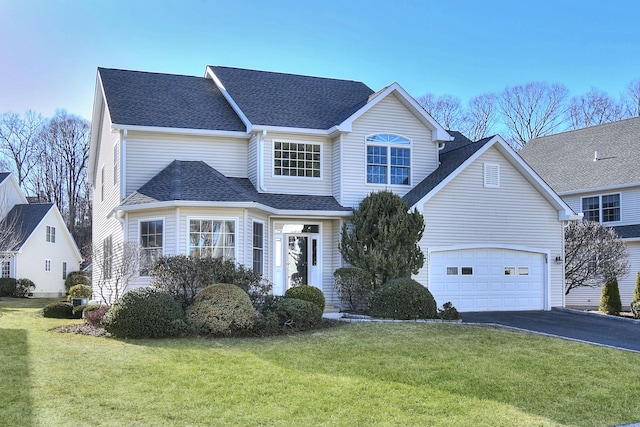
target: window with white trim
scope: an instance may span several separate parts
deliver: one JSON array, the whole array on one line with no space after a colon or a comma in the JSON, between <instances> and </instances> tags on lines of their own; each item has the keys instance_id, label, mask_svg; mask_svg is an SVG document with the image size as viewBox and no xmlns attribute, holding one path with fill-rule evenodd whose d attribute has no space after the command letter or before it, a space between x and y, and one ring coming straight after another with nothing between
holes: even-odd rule
<instances>
[{"instance_id":1,"label":"window with white trim","mask_svg":"<svg viewBox=\"0 0 640 427\"><path fill-rule=\"evenodd\" d=\"M51 260L47 260L49 259L45 260L45 272L51 272Z\"/></svg>"},{"instance_id":2,"label":"window with white trim","mask_svg":"<svg viewBox=\"0 0 640 427\"><path fill-rule=\"evenodd\" d=\"M621 209L620 193L610 194L586 197L581 198L582 211L584 215L584 219L597 222L613 222L620 221Z\"/></svg>"},{"instance_id":3,"label":"window with white trim","mask_svg":"<svg viewBox=\"0 0 640 427\"><path fill-rule=\"evenodd\" d=\"M112 275L113 248L112 239L112 235L108 235L103 241L103 252L102 256L103 268L102 274L104 279L108 280L111 279Z\"/></svg>"},{"instance_id":4,"label":"window with white trim","mask_svg":"<svg viewBox=\"0 0 640 427\"><path fill-rule=\"evenodd\" d=\"M411 165L411 141L401 136L390 134L377 134L366 137L366 178L368 184L410 185Z\"/></svg>"},{"instance_id":5,"label":"window with white trim","mask_svg":"<svg viewBox=\"0 0 640 427\"><path fill-rule=\"evenodd\" d=\"M189 219L189 239L188 248L190 256L222 258L230 260L235 260L235 221L231 220L197 219Z\"/></svg>"},{"instance_id":6,"label":"window with white trim","mask_svg":"<svg viewBox=\"0 0 640 427\"><path fill-rule=\"evenodd\" d=\"M2 266L1 276L2 278L6 278L10 277L10 271L11 273L10 264L10 260L6 259L3 259L1 268Z\"/></svg>"},{"instance_id":7,"label":"window with white trim","mask_svg":"<svg viewBox=\"0 0 640 427\"><path fill-rule=\"evenodd\" d=\"M140 275L145 276L149 276L149 271L153 264L163 255L163 219L158 220L140 221L140 242L142 254L140 262Z\"/></svg>"},{"instance_id":8,"label":"window with white trim","mask_svg":"<svg viewBox=\"0 0 640 427\"><path fill-rule=\"evenodd\" d=\"M274 176L287 176L321 178L321 151L320 144L274 141Z\"/></svg>"},{"instance_id":9,"label":"window with white trim","mask_svg":"<svg viewBox=\"0 0 640 427\"><path fill-rule=\"evenodd\" d=\"M62 279L65 280L67 279L67 262L62 262Z\"/></svg>"},{"instance_id":10,"label":"window with white trim","mask_svg":"<svg viewBox=\"0 0 640 427\"><path fill-rule=\"evenodd\" d=\"M253 221L252 240L252 247L253 261L252 268L255 273L263 274L264 244L264 224L261 222Z\"/></svg>"},{"instance_id":11,"label":"window with white trim","mask_svg":"<svg viewBox=\"0 0 640 427\"><path fill-rule=\"evenodd\" d=\"M51 226L46 226L46 242L55 243L55 227Z\"/></svg>"},{"instance_id":12,"label":"window with white trim","mask_svg":"<svg viewBox=\"0 0 640 427\"><path fill-rule=\"evenodd\" d=\"M484 187L489 188L500 188L500 165L496 163L484 163Z\"/></svg>"}]
</instances>

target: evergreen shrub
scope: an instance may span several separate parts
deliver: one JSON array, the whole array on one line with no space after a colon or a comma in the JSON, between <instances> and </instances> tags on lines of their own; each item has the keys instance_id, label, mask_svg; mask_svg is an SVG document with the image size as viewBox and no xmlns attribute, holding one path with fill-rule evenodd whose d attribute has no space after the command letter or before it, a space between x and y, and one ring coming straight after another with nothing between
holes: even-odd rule
<instances>
[{"instance_id":1,"label":"evergreen shrub","mask_svg":"<svg viewBox=\"0 0 640 427\"><path fill-rule=\"evenodd\" d=\"M353 267L342 267L334 271L334 286L343 309L348 310L360 311L369 309L374 288L374 282L373 277L368 271L361 268Z\"/></svg>"},{"instance_id":2,"label":"evergreen shrub","mask_svg":"<svg viewBox=\"0 0 640 427\"><path fill-rule=\"evenodd\" d=\"M66 302L56 302L46 305L42 310L43 316L47 318L52 318L69 319L74 318L73 307L70 303Z\"/></svg>"},{"instance_id":3,"label":"evergreen shrub","mask_svg":"<svg viewBox=\"0 0 640 427\"><path fill-rule=\"evenodd\" d=\"M16 292L17 282L15 278L3 277L5 278L0 278L0 297L13 297Z\"/></svg>"},{"instance_id":4,"label":"evergreen shrub","mask_svg":"<svg viewBox=\"0 0 640 427\"><path fill-rule=\"evenodd\" d=\"M618 315L622 309L622 307L617 278L614 277L608 280L604 285L602 289L601 299L600 300L599 311L612 315Z\"/></svg>"},{"instance_id":5,"label":"evergreen shrub","mask_svg":"<svg viewBox=\"0 0 640 427\"><path fill-rule=\"evenodd\" d=\"M70 303L73 298L85 298L90 299L92 295L92 288L89 286L81 284L73 285L69 290L67 299Z\"/></svg>"},{"instance_id":6,"label":"evergreen shrub","mask_svg":"<svg viewBox=\"0 0 640 427\"><path fill-rule=\"evenodd\" d=\"M125 338L154 338L175 336L186 331L186 325L184 321L184 312L178 302L167 292L159 289L148 287L142 287L133 289L125 293L120 299L115 302L102 319L102 323L107 331L116 337Z\"/></svg>"},{"instance_id":7,"label":"evergreen shrub","mask_svg":"<svg viewBox=\"0 0 640 427\"><path fill-rule=\"evenodd\" d=\"M25 278L21 278L16 281L16 288L13 296L20 298L28 297L33 291L36 287L35 283L29 279Z\"/></svg>"},{"instance_id":8,"label":"evergreen shrub","mask_svg":"<svg viewBox=\"0 0 640 427\"><path fill-rule=\"evenodd\" d=\"M640 319L640 300L637 300L631 303L631 310L635 319Z\"/></svg>"},{"instance_id":9,"label":"evergreen shrub","mask_svg":"<svg viewBox=\"0 0 640 427\"><path fill-rule=\"evenodd\" d=\"M438 309L438 317L443 320L459 320L460 316L458 311L451 302L448 302L443 305L442 309Z\"/></svg>"},{"instance_id":10,"label":"evergreen shrub","mask_svg":"<svg viewBox=\"0 0 640 427\"><path fill-rule=\"evenodd\" d=\"M311 302L315 304L324 312L326 300L321 290L315 286L305 285L300 285L289 288L285 293L284 298L294 298L303 300Z\"/></svg>"},{"instance_id":11,"label":"evergreen shrub","mask_svg":"<svg viewBox=\"0 0 640 427\"><path fill-rule=\"evenodd\" d=\"M65 282L65 287L68 292L72 286L80 284L88 286L91 286L91 280L87 273L79 271L71 272L67 275Z\"/></svg>"},{"instance_id":12,"label":"evergreen shrub","mask_svg":"<svg viewBox=\"0 0 640 427\"><path fill-rule=\"evenodd\" d=\"M282 328L301 331L313 328L319 326L322 321L323 310L320 309L318 305L310 301L294 298L283 298L275 306L273 312L277 318L277 325ZM270 322L270 326L276 323L273 316Z\"/></svg>"},{"instance_id":13,"label":"evergreen shrub","mask_svg":"<svg viewBox=\"0 0 640 427\"><path fill-rule=\"evenodd\" d=\"M634 293L632 298L632 302L640 300L640 272L637 273L635 288L634 289Z\"/></svg>"},{"instance_id":14,"label":"evergreen shrub","mask_svg":"<svg viewBox=\"0 0 640 427\"><path fill-rule=\"evenodd\" d=\"M375 292L372 303L372 315L376 317L405 320L416 319L434 319L438 317L437 312L437 306L434 298L428 289L416 281L410 278L398 278L392 280Z\"/></svg>"},{"instance_id":15,"label":"evergreen shrub","mask_svg":"<svg viewBox=\"0 0 640 427\"><path fill-rule=\"evenodd\" d=\"M195 333L216 336L241 336L249 334L262 324L262 317L252 304L248 294L238 286L231 284L215 284L207 287L197 294L193 303L187 310L187 322Z\"/></svg>"}]
</instances>

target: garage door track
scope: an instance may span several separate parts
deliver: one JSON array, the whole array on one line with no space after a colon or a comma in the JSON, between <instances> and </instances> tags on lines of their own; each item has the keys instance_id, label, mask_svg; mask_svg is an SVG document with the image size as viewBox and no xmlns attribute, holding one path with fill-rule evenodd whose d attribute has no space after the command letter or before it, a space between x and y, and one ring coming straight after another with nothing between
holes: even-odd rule
<instances>
[{"instance_id":1,"label":"garage door track","mask_svg":"<svg viewBox=\"0 0 640 427\"><path fill-rule=\"evenodd\" d=\"M555 309L550 311L503 311L471 312L461 313L461 317L464 323L496 324L559 337L638 352L640 352L640 321L636 321L617 317L583 313L575 310Z\"/></svg>"}]
</instances>

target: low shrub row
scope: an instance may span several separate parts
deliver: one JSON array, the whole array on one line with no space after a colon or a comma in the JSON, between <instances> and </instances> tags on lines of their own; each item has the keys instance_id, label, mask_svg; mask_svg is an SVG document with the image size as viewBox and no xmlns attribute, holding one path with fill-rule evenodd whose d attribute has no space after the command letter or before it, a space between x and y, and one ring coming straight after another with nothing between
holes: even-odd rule
<instances>
[{"instance_id":1,"label":"low shrub row","mask_svg":"<svg viewBox=\"0 0 640 427\"><path fill-rule=\"evenodd\" d=\"M17 279L4 277L6 278L0 278L0 297L14 297L21 298L26 297L30 294L35 290L36 286L32 280L24 278Z\"/></svg>"}]
</instances>

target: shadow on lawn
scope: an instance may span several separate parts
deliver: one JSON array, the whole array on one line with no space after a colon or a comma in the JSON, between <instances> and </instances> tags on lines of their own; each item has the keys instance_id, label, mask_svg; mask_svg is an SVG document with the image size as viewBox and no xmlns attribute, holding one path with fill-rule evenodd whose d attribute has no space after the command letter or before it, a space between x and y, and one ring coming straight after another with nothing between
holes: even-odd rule
<instances>
[{"instance_id":1,"label":"shadow on lawn","mask_svg":"<svg viewBox=\"0 0 640 427\"><path fill-rule=\"evenodd\" d=\"M0 425L7 426L30 426L34 424L32 402L30 392L31 388L30 379L30 368L27 337L27 331L19 329L0 329L0 384L0 404L2 408L0 412Z\"/></svg>"}]
</instances>

